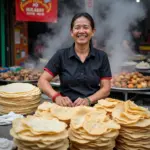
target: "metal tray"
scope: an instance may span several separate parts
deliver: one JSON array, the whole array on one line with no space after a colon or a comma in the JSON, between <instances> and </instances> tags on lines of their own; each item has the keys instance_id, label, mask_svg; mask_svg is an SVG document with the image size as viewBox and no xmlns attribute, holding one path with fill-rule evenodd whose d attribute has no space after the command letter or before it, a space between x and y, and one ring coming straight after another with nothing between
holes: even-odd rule
<instances>
[{"instance_id":1,"label":"metal tray","mask_svg":"<svg viewBox=\"0 0 150 150\"><path fill-rule=\"evenodd\" d=\"M150 69L138 69L136 68L137 71L141 73L149 73L150 75Z\"/></svg>"},{"instance_id":2,"label":"metal tray","mask_svg":"<svg viewBox=\"0 0 150 150\"><path fill-rule=\"evenodd\" d=\"M51 86L58 87L60 87L60 83L58 82L50 82Z\"/></svg>"},{"instance_id":3,"label":"metal tray","mask_svg":"<svg viewBox=\"0 0 150 150\"><path fill-rule=\"evenodd\" d=\"M111 87L111 89L116 90L129 91L139 91L150 90L150 88L123 88L115 87Z\"/></svg>"}]
</instances>

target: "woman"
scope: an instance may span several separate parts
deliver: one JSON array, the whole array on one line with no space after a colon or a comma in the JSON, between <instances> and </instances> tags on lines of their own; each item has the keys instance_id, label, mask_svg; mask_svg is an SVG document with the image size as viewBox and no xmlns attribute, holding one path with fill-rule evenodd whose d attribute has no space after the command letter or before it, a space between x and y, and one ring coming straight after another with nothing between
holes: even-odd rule
<instances>
[{"instance_id":1,"label":"woman","mask_svg":"<svg viewBox=\"0 0 150 150\"><path fill-rule=\"evenodd\" d=\"M51 97L53 101L59 105L64 106L73 107L81 105L90 105L96 103L100 99L107 97L109 95L111 84L110 86L111 72L109 62L106 53L100 50L93 48L91 40L94 35L95 31L95 26L93 18L87 13L77 13L73 18L71 24L71 30L70 28L71 35L74 40L74 44L71 47L57 51L54 56L50 59L48 63L45 67L44 72L40 78L38 84L39 88L50 97ZM61 94L54 90L50 84L50 82L56 75L60 75L61 89Z\"/></svg>"}]
</instances>

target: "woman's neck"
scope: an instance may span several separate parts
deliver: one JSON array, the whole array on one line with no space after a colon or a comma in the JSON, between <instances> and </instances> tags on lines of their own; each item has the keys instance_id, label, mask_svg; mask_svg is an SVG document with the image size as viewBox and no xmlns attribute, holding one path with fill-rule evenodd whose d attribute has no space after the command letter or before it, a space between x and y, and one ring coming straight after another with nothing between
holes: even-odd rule
<instances>
[{"instance_id":1,"label":"woman's neck","mask_svg":"<svg viewBox=\"0 0 150 150\"><path fill-rule=\"evenodd\" d=\"M90 49L89 45L82 45L84 46L75 44L75 49L76 53L81 54L85 54L89 53Z\"/></svg>"}]
</instances>

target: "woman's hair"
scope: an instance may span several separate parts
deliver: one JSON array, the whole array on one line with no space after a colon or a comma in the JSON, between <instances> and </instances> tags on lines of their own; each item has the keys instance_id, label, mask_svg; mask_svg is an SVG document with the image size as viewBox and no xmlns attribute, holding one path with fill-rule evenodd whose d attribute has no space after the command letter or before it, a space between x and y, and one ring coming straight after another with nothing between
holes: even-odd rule
<instances>
[{"instance_id":1,"label":"woman's hair","mask_svg":"<svg viewBox=\"0 0 150 150\"><path fill-rule=\"evenodd\" d=\"M79 13L75 14L75 15L72 19L70 27L72 31L74 24L74 23L78 18L83 17L87 18L90 22L92 29L96 28L95 27L95 24L93 19L91 15L85 12L81 12L83 13Z\"/></svg>"}]
</instances>

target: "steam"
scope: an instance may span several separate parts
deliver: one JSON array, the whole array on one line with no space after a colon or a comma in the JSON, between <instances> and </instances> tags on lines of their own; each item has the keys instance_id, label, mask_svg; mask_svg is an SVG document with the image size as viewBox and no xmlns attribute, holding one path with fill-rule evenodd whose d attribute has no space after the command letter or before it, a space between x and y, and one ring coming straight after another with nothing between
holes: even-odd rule
<instances>
[{"instance_id":1,"label":"steam","mask_svg":"<svg viewBox=\"0 0 150 150\"><path fill-rule=\"evenodd\" d=\"M62 49L68 47L70 47L73 43L73 41L70 34L70 26L71 20L75 13L79 12L81 7L79 6L85 6L81 4L80 0L76 0L75 4L70 7L65 7L68 5L63 5L64 8L62 9L64 10L63 13L59 14L62 16L59 16L58 21L57 23L49 23L47 24L48 28L53 32L51 34L47 33L39 36L41 37L37 40L41 41L41 43L44 43L45 47L45 49L43 55L44 59L49 60L54 54L57 50ZM73 10L74 5L75 5L76 5L76 8L78 8L78 11L74 9ZM43 68L43 65L42 66Z\"/></svg>"},{"instance_id":2,"label":"steam","mask_svg":"<svg viewBox=\"0 0 150 150\"><path fill-rule=\"evenodd\" d=\"M134 53L130 50L128 51L124 49L123 50L122 44L121 44L124 39L124 37L128 34L130 35L128 30L131 25L135 25L145 17L145 11L143 5L140 3L136 3L135 1L119 0L121 1L116 0L110 1L112 0L99 0L95 6L95 10L97 10L98 10L98 5L102 7L102 12L103 16L99 18L95 17L97 25L99 21L99 25L97 26L97 37L98 37L103 40L103 38L104 38L106 46L106 50L110 56L110 60L111 68L113 73L120 72L121 68L120 65L124 63L123 62L128 60L129 56L130 56ZM97 11L95 16L99 13L101 12ZM101 35L100 38L98 35Z\"/></svg>"},{"instance_id":3,"label":"steam","mask_svg":"<svg viewBox=\"0 0 150 150\"><path fill-rule=\"evenodd\" d=\"M97 40L104 41L105 43L105 49L109 56L112 72L115 73L120 71L120 64L129 58L128 57L133 53L130 51L124 51L121 45L125 35L129 32L128 30L131 25L135 25L145 17L145 11L143 5L140 3L136 3L135 1L127 0L92 0L94 1L93 12L92 14L94 19L96 23L96 34L95 36ZM88 9L84 6L85 5L80 3L84 1L79 0L75 0L75 4L78 8L78 10L73 9L74 7L75 6L69 7L65 7L68 5L65 5L63 13L58 19L58 23L54 24L51 23L47 25L52 30L52 34L46 33L48 34L41 35L40 40L44 42L46 46L46 48L44 52L44 58L50 59L56 51L57 50L66 47L71 46L72 42L73 43L72 39L70 35L70 25L71 19L74 15L75 13L80 12L88 11ZM84 2L88 1L85 0Z\"/></svg>"}]
</instances>

